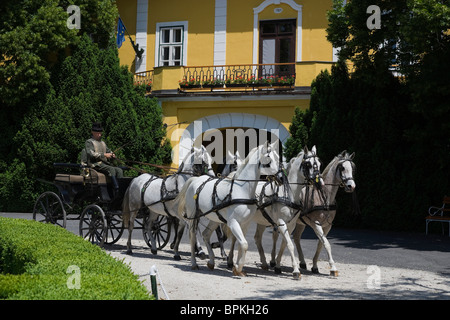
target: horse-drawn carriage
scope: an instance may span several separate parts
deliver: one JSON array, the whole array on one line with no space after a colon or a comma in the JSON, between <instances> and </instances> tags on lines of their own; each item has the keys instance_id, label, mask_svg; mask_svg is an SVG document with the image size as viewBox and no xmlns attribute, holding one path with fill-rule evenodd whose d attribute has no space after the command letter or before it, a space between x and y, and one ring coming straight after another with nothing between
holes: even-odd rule
<instances>
[{"instance_id":1,"label":"horse-drawn carriage","mask_svg":"<svg viewBox=\"0 0 450 320\"><path fill-rule=\"evenodd\" d=\"M125 192L133 178L127 177L118 179L119 187L118 191L114 190L111 181L103 174L83 164L63 163L55 163L54 166L57 172L53 181L39 180L56 187L57 192L47 191L41 194L36 200L33 211L33 220L56 224L66 229L68 220L79 220L79 235L93 243L100 246L116 243L122 235L124 229L122 221L122 203ZM169 241L171 232L171 218L164 216L159 216L157 221L153 222L150 230L146 227L149 216L147 209L139 210L136 221L138 228L142 229L144 241L151 247L149 231L157 241L158 249L162 249Z\"/></svg>"}]
</instances>

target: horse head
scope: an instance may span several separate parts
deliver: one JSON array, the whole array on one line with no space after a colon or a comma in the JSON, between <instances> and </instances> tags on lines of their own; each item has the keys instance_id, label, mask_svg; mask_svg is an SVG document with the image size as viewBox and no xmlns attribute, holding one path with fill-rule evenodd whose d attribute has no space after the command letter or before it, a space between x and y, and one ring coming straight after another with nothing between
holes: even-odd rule
<instances>
[{"instance_id":1,"label":"horse head","mask_svg":"<svg viewBox=\"0 0 450 320\"><path fill-rule=\"evenodd\" d=\"M238 150L234 156L230 150L228 150L227 153L226 161L225 165L222 170L221 175L222 176L226 176L231 173L237 171L244 161L240 156Z\"/></svg>"},{"instance_id":2,"label":"horse head","mask_svg":"<svg viewBox=\"0 0 450 320\"><path fill-rule=\"evenodd\" d=\"M319 187L324 186L324 181L320 173L320 169L321 163L317 155L316 146L313 146L310 151L305 145L303 158L301 164L299 168L302 172L307 182L312 182Z\"/></svg>"},{"instance_id":3,"label":"horse head","mask_svg":"<svg viewBox=\"0 0 450 320\"><path fill-rule=\"evenodd\" d=\"M354 191L356 187L355 180L354 182L353 174L356 169L354 162L352 161L355 155L355 152L350 155L344 150L338 157L339 159L336 168L336 174L337 178L341 181L341 183L344 187L345 191L350 193Z\"/></svg>"},{"instance_id":4,"label":"horse head","mask_svg":"<svg viewBox=\"0 0 450 320\"><path fill-rule=\"evenodd\" d=\"M183 171L184 172L191 172L193 176L199 176L204 174L215 175L211 165L212 163L212 158L203 145L200 147L195 147L195 146L191 148L191 153L186 156L183 161L179 169L179 172Z\"/></svg>"},{"instance_id":5,"label":"horse head","mask_svg":"<svg viewBox=\"0 0 450 320\"><path fill-rule=\"evenodd\" d=\"M279 141L278 139L273 143L271 144L267 141L262 145L258 147L259 154L258 165L260 169L260 173L263 175L275 175L279 169L280 157L278 152L279 148Z\"/></svg>"}]
</instances>

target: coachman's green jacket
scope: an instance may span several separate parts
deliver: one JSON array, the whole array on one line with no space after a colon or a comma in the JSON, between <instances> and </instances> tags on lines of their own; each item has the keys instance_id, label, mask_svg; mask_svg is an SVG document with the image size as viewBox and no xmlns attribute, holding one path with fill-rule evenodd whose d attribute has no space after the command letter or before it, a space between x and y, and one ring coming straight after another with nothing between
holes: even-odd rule
<instances>
[{"instance_id":1,"label":"coachman's green jacket","mask_svg":"<svg viewBox=\"0 0 450 320\"><path fill-rule=\"evenodd\" d=\"M85 145L85 149L87 158L87 164L93 167L97 166L103 163L109 165L111 165L110 164L104 154L107 153L111 153L112 151L106 145L104 141L98 141L92 138L91 138L86 141Z\"/></svg>"}]
</instances>

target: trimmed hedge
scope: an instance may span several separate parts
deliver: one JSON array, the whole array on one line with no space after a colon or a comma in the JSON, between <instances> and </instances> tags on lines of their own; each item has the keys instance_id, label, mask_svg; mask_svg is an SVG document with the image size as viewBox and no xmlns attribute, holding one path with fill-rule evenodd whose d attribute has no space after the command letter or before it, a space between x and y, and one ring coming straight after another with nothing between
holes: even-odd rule
<instances>
[{"instance_id":1,"label":"trimmed hedge","mask_svg":"<svg viewBox=\"0 0 450 320\"><path fill-rule=\"evenodd\" d=\"M0 217L0 299L17 299L36 300L59 299L65 300L82 299L96 300L101 299L115 300L128 299L152 299L146 288L139 280L137 275L133 274L130 267L110 256L101 249L64 229L53 225L20 219L4 218ZM79 270L79 289L73 288L75 273L68 266L77 266Z\"/></svg>"}]
</instances>

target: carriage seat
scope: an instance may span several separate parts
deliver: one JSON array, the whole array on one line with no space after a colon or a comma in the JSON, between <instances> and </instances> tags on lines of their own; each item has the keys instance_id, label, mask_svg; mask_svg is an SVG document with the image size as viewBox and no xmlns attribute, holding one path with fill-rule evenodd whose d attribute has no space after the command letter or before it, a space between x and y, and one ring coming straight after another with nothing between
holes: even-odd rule
<instances>
[{"instance_id":1,"label":"carriage seat","mask_svg":"<svg viewBox=\"0 0 450 320\"><path fill-rule=\"evenodd\" d=\"M95 170L91 168L89 169L88 170L89 174L84 177L84 181L87 183L102 184L107 184L107 180L106 175Z\"/></svg>"},{"instance_id":2,"label":"carriage seat","mask_svg":"<svg viewBox=\"0 0 450 320\"><path fill-rule=\"evenodd\" d=\"M93 169L89 169L89 174L87 175L81 175L67 174L61 173L63 174L56 174L55 178L55 182L69 183L76 184L90 183L99 184L107 184L107 179L105 175Z\"/></svg>"},{"instance_id":3,"label":"carriage seat","mask_svg":"<svg viewBox=\"0 0 450 320\"><path fill-rule=\"evenodd\" d=\"M80 183L80 184L84 183L84 179L83 176L79 175L63 174L56 174L55 178L55 182L76 183L74 184Z\"/></svg>"}]
</instances>

